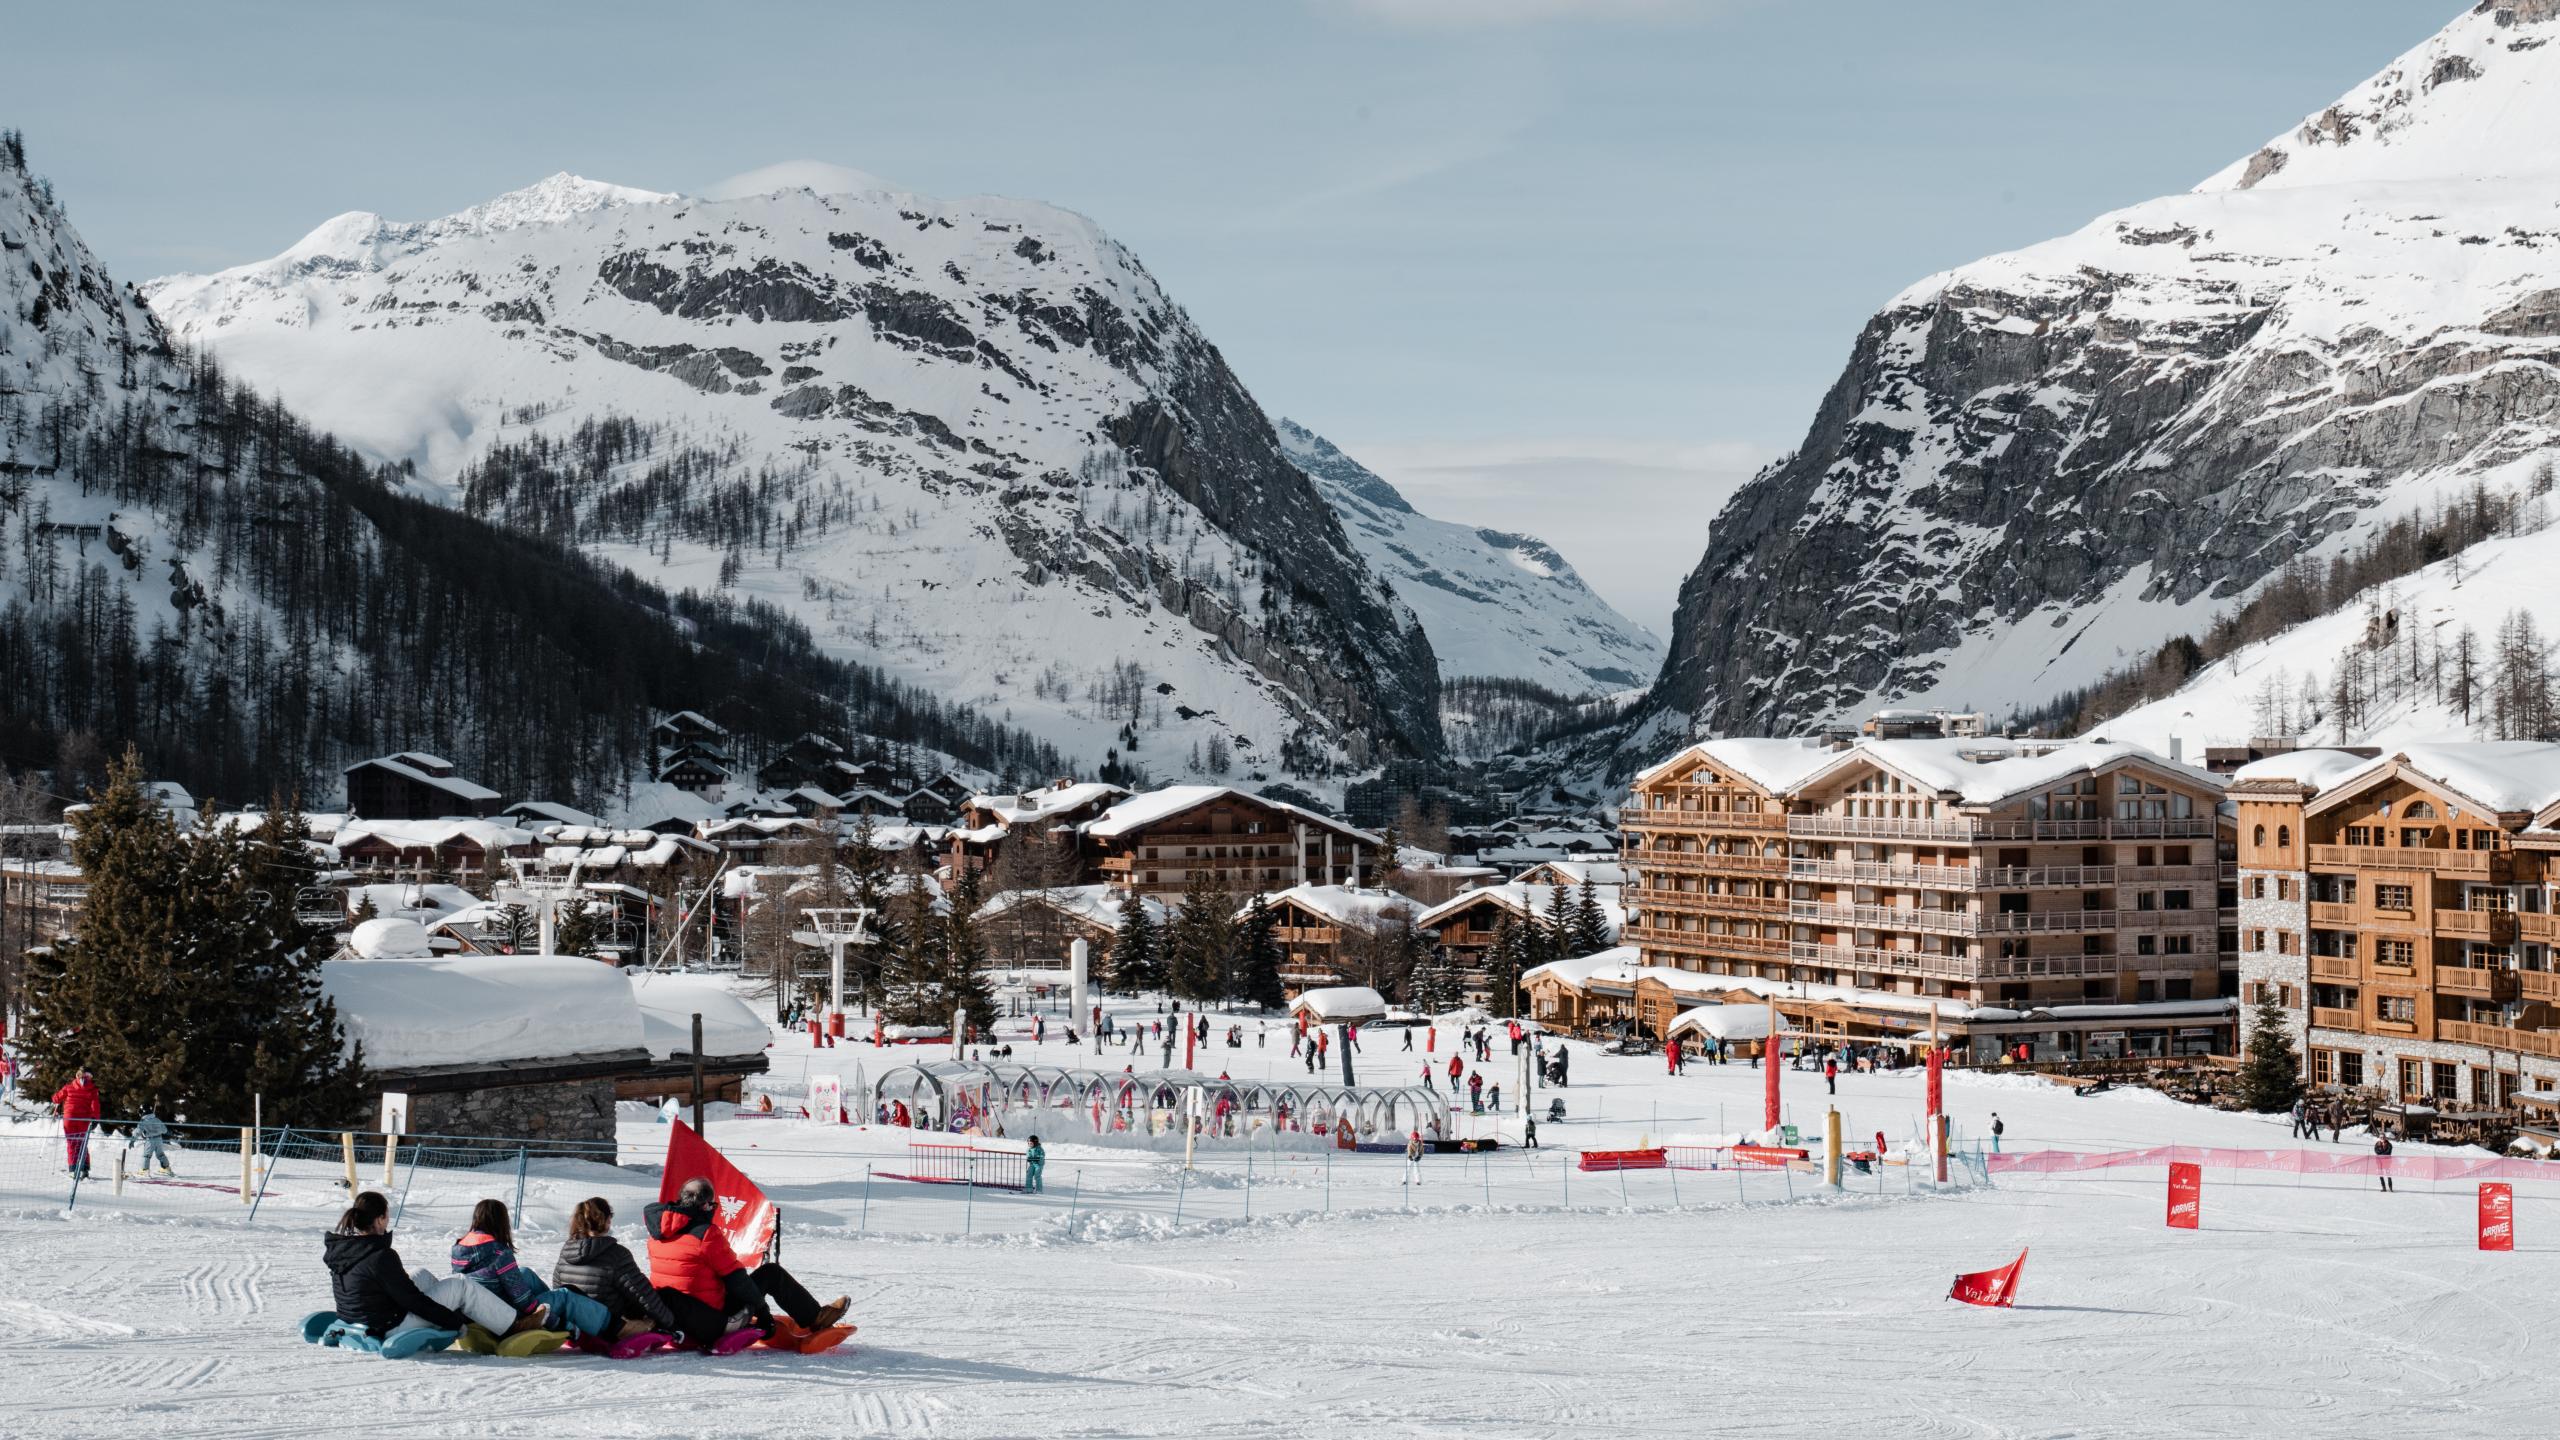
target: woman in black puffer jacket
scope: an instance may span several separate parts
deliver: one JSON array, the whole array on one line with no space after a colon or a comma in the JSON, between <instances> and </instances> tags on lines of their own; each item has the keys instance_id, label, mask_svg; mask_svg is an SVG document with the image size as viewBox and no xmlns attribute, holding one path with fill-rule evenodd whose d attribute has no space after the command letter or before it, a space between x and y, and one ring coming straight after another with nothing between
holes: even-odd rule
<instances>
[{"instance_id":1,"label":"woman in black puffer jacket","mask_svg":"<svg viewBox=\"0 0 2560 1440\"><path fill-rule=\"evenodd\" d=\"M387 1226L388 1204L378 1192L361 1192L324 1240L324 1260L330 1272L335 1312L341 1320L360 1325L376 1339L385 1338L414 1317L416 1323L460 1332L468 1318L420 1287L394 1250Z\"/></svg>"},{"instance_id":2,"label":"woman in black puffer jacket","mask_svg":"<svg viewBox=\"0 0 2560 1440\"><path fill-rule=\"evenodd\" d=\"M678 1345L685 1343L674 1317L626 1246L612 1236L613 1210L601 1196L579 1202L552 1278L557 1283L605 1303L622 1323L618 1333L623 1336L652 1331L676 1337Z\"/></svg>"}]
</instances>

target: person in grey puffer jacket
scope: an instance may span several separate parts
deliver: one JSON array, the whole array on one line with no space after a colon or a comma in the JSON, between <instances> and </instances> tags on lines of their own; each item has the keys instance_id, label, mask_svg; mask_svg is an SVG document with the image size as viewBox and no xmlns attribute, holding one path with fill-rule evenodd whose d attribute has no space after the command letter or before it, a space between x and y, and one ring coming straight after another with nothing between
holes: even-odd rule
<instances>
[{"instance_id":1,"label":"person in grey puffer jacket","mask_svg":"<svg viewBox=\"0 0 2560 1440\"><path fill-rule=\"evenodd\" d=\"M628 1248L612 1235L613 1210L603 1197L590 1197L575 1206L568 1238L561 1251L553 1276L557 1283L604 1303L620 1322L619 1337L648 1332L671 1335L681 1345L688 1342L678 1331L678 1322Z\"/></svg>"}]
</instances>

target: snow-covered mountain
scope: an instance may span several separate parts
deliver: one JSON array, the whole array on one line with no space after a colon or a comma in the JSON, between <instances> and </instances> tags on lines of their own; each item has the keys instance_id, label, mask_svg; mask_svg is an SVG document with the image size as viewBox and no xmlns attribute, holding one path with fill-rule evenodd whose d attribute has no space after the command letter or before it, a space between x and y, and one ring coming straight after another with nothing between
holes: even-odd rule
<instances>
[{"instance_id":1,"label":"snow-covered mountain","mask_svg":"<svg viewBox=\"0 0 2560 1440\"><path fill-rule=\"evenodd\" d=\"M1664 651L1660 639L1620 614L1589 589L1564 557L1538 538L1437 519L1417 512L1394 487L1322 437L1284 418L1277 429L1286 454L1313 480L1372 569L1392 583L1421 620L1445 676L1524 678L1568 697L1641 685L1658 673Z\"/></svg>"},{"instance_id":2,"label":"snow-covered mountain","mask_svg":"<svg viewBox=\"0 0 2560 1440\"><path fill-rule=\"evenodd\" d=\"M349 760L401 749L433 750L497 789L613 811L649 761L648 729L659 711L696 706L721 717L747 759L808 729L930 748L984 770L1045 775L1061 758L1029 737L818 653L785 618L709 597L672 595L573 552L404 495L377 471L202 356L175 348L141 297L100 267L11 132L0 134L0 750L0 769L43 768L62 794L98 780L105 758L136 745L153 773L230 804L295 793L327 805ZM447 226L483 231L539 221L537 206L456 216Z\"/></svg>"},{"instance_id":3,"label":"snow-covered mountain","mask_svg":"<svg viewBox=\"0 0 2560 1440\"><path fill-rule=\"evenodd\" d=\"M2091 682L2231 609L2297 561L2320 566L2365 546L2388 525L2473 493L2520 498L2560 430L2560 0L2477 4L2365 84L2187 192L2105 215L2074 234L1927 278L1896 297L1866 325L1799 449L1752 480L1715 523L1704 560L1685 585L1648 735L1689 727L1726 732L1795 728L1890 700L2006 711ZM2297 649L2291 664L2327 666L2330 654ZM2215 728L2247 732L2249 717L2224 717ZM2486 636L2501 616L2466 616Z\"/></svg>"},{"instance_id":4,"label":"snow-covered mountain","mask_svg":"<svg viewBox=\"0 0 2560 1440\"><path fill-rule=\"evenodd\" d=\"M992 198L944 201L861 182L843 194L791 189L718 201L649 193L561 175L442 220L397 224L366 213L337 217L273 260L145 287L164 322L371 455L411 464L421 486L477 513L571 541L668 584L764 598L808 624L823 646L1040 733L1089 766L1114 751L1159 775L1203 767L1306 774L1439 749L1437 667L1422 625L1355 547L1217 351L1128 252L1083 218L1045 205Z\"/></svg>"}]
</instances>

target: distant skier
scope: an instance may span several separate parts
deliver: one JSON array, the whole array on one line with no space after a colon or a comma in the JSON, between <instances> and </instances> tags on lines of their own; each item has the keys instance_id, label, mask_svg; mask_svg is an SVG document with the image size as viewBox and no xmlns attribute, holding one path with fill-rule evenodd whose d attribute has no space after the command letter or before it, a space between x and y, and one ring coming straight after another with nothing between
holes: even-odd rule
<instances>
[{"instance_id":1,"label":"distant skier","mask_svg":"<svg viewBox=\"0 0 2560 1440\"><path fill-rule=\"evenodd\" d=\"M1413 1031L1411 1027L1406 1027L1403 1033L1402 1050L1407 1053L1413 1052Z\"/></svg>"},{"instance_id":2,"label":"distant skier","mask_svg":"<svg viewBox=\"0 0 2560 1440\"><path fill-rule=\"evenodd\" d=\"M52 1098L61 1119L66 1150L66 1165L72 1174L85 1179L89 1173L88 1157L90 1130L102 1113L101 1097L91 1071L82 1067L72 1081L57 1090Z\"/></svg>"},{"instance_id":3,"label":"distant skier","mask_svg":"<svg viewBox=\"0 0 2560 1440\"><path fill-rule=\"evenodd\" d=\"M1029 1137L1026 1155L1026 1192L1038 1193L1044 1190L1043 1174L1046 1158L1045 1150L1039 1137L1035 1134Z\"/></svg>"},{"instance_id":4,"label":"distant skier","mask_svg":"<svg viewBox=\"0 0 2560 1440\"><path fill-rule=\"evenodd\" d=\"M2002 1137L2005 1132L2005 1126L1997 1112L1992 1112L1989 1129L1994 1154L2001 1152Z\"/></svg>"},{"instance_id":5,"label":"distant skier","mask_svg":"<svg viewBox=\"0 0 2560 1440\"><path fill-rule=\"evenodd\" d=\"M1524 1117L1524 1135L1523 1144L1526 1149L1539 1149L1536 1121L1534 1117Z\"/></svg>"},{"instance_id":6,"label":"distant skier","mask_svg":"<svg viewBox=\"0 0 2560 1440\"><path fill-rule=\"evenodd\" d=\"M145 1111L135 1126L133 1138L140 1141L144 1148L140 1170L147 1175L155 1162L166 1176L174 1177L174 1171L165 1153L164 1144L170 1133L167 1125L156 1113L157 1101Z\"/></svg>"},{"instance_id":7,"label":"distant skier","mask_svg":"<svg viewBox=\"0 0 2560 1440\"><path fill-rule=\"evenodd\" d=\"M1419 1128L1410 1131L1405 1153L1407 1162L1406 1180L1408 1184L1418 1185L1421 1181L1420 1169L1425 1147Z\"/></svg>"},{"instance_id":8,"label":"distant skier","mask_svg":"<svg viewBox=\"0 0 2560 1440\"><path fill-rule=\"evenodd\" d=\"M1838 1069L1836 1058L1827 1058L1824 1065L1827 1093L1836 1095L1836 1084Z\"/></svg>"},{"instance_id":9,"label":"distant skier","mask_svg":"<svg viewBox=\"0 0 2560 1440\"><path fill-rule=\"evenodd\" d=\"M1559 1088L1569 1088L1569 1051L1560 1041L1553 1060L1554 1084Z\"/></svg>"},{"instance_id":10,"label":"distant skier","mask_svg":"<svg viewBox=\"0 0 2560 1440\"><path fill-rule=\"evenodd\" d=\"M2394 1152L2393 1144L2387 1133L2376 1137L2373 1147L2373 1153L2378 1159L2378 1177L2379 1187L2382 1192L2389 1193L2394 1190L2394 1182L2390 1167L2390 1158Z\"/></svg>"}]
</instances>

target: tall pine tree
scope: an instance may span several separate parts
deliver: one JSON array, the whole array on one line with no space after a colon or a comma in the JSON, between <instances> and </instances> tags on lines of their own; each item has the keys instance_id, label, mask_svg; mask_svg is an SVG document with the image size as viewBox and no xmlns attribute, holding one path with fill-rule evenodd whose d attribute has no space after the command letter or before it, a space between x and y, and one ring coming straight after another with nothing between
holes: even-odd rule
<instances>
[{"instance_id":1,"label":"tall pine tree","mask_svg":"<svg viewBox=\"0 0 2560 1440\"><path fill-rule=\"evenodd\" d=\"M979 874L975 869L963 869L952 896L949 914L944 918L940 985L943 1010L963 1009L967 1023L977 1026L983 1034L992 1034L997 1011L986 977L987 956L976 915L981 902Z\"/></svg>"},{"instance_id":2,"label":"tall pine tree","mask_svg":"<svg viewBox=\"0 0 2560 1440\"><path fill-rule=\"evenodd\" d=\"M1594 882L1587 874L1580 885L1573 923L1573 948L1576 956L1587 956L1608 948L1614 942L1607 915L1598 898Z\"/></svg>"},{"instance_id":3,"label":"tall pine tree","mask_svg":"<svg viewBox=\"0 0 2560 1440\"><path fill-rule=\"evenodd\" d=\"M1132 994L1163 988L1166 982L1162 953L1163 937L1154 917L1152 904L1134 888L1124 890L1120 907L1118 932L1111 950L1111 980L1115 989Z\"/></svg>"},{"instance_id":4,"label":"tall pine tree","mask_svg":"<svg viewBox=\"0 0 2560 1440\"><path fill-rule=\"evenodd\" d=\"M1259 893L1249 902L1236 943L1236 988L1239 999L1263 1009L1271 1009L1283 1003L1284 989L1279 972L1281 953L1274 935L1275 921L1264 899Z\"/></svg>"},{"instance_id":5,"label":"tall pine tree","mask_svg":"<svg viewBox=\"0 0 2560 1440\"><path fill-rule=\"evenodd\" d=\"M1579 942L1575 931L1572 909L1565 885L1551 885L1543 923L1555 958L1564 959L1577 958L1586 952L1576 948Z\"/></svg>"},{"instance_id":6,"label":"tall pine tree","mask_svg":"<svg viewBox=\"0 0 2560 1440\"><path fill-rule=\"evenodd\" d=\"M83 1066L94 1071L110 1114L126 1114L155 1101L222 1121L246 1116L261 1095L269 1118L288 1123L345 1123L356 1107L361 1071L343 1052L343 1033L321 992L322 942L295 914L294 898L309 867L308 830L294 807L275 807L258 829L181 833L165 810L144 791L138 758L129 750L89 808L74 815L73 855L90 887L74 936L31 964L22 1048L39 1092L58 1085Z\"/></svg>"},{"instance_id":7,"label":"tall pine tree","mask_svg":"<svg viewBox=\"0 0 2560 1440\"><path fill-rule=\"evenodd\" d=\"M2262 992L2251 1019L2251 1029L2240 1077L2240 1098L2249 1109L2263 1113L2287 1110L2300 1095L2300 1066L2290 1032L2288 1018L2271 993Z\"/></svg>"}]
</instances>

